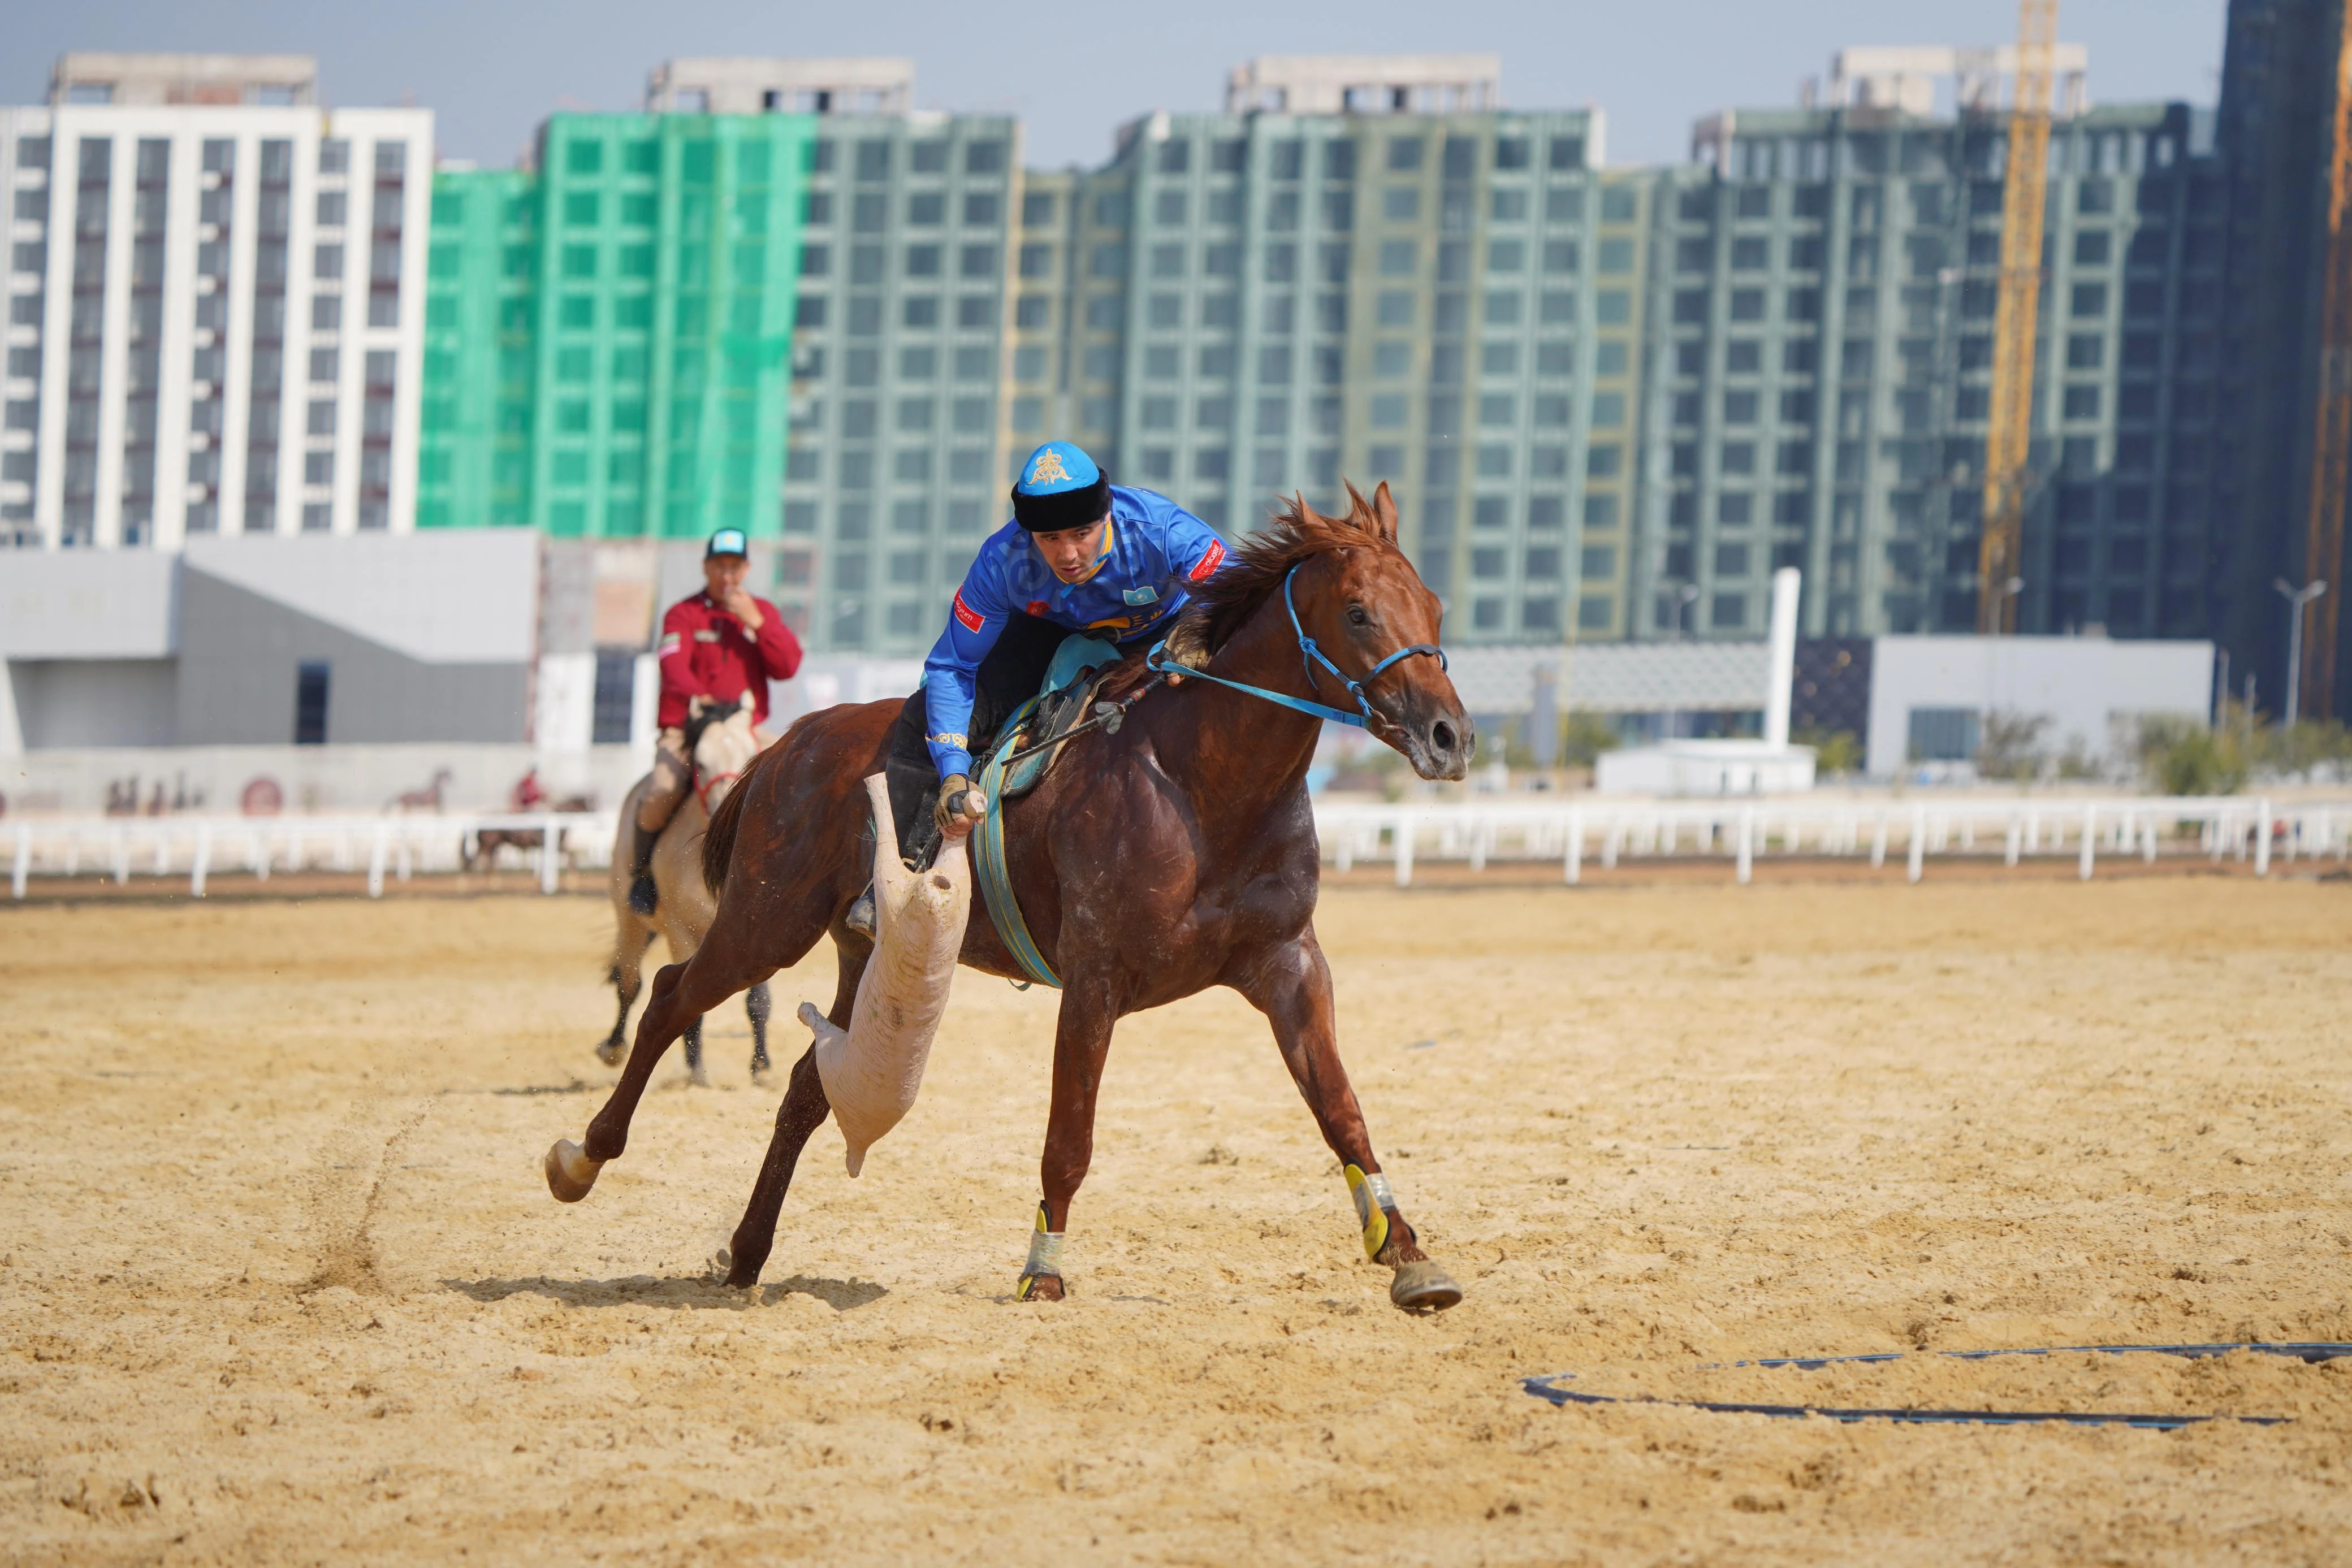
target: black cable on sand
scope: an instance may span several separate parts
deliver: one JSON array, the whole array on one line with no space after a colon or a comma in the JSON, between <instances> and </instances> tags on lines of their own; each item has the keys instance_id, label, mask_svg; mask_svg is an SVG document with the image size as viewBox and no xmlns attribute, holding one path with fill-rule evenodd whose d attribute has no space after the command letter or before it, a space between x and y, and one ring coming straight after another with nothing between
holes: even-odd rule
<instances>
[{"instance_id":1,"label":"black cable on sand","mask_svg":"<svg viewBox=\"0 0 2352 1568\"><path fill-rule=\"evenodd\" d=\"M2267 1427L2289 1422L2293 1417L2270 1416L1975 1410L1893 1407L1838 1407L1796 1404L1668 1399L1651 1396L1604 1396L1565 1387L1577 1375L1570 1373L1523 1379L1526 1392L1558 1405L1654 1405L1723 1413L1753 1414L1780 1418L1819 1416L1847 1423L1874 1419L1916 1424L1947 1424L2113 1426L2164 1431L2220 1420ZM2352 1343L2334 1342L2252 1342L2236 1343L2090 1345L1930 1352L1949 1359L1985 1360L2005 1356L2090 1354L2115 1355L2147 1354L2200 1360L2242 1351L2297 1359L2312 1365L2352 1354ZM1834 1364L1893 1363L1906 1359L1913 1353L1887 1352L1854 1354L1771 1358L1701 1365L1699 1372L1749 1367L1811 1370Z\"/></svg>"}]
</instances>

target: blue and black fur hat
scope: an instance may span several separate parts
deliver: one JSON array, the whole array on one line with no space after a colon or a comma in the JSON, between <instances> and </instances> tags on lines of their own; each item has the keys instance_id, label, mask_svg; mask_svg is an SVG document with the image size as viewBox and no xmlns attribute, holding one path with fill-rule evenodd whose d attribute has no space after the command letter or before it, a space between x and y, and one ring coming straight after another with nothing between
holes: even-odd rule
<instances>
[{"instance_id":1,"label":"blue and black fur hat","mask_svg":"<svg viewBox=\"0 0 2352 1568\"><path fill-rule=\"evenodd\" d=\"M1070 442L1050 441L1035 448L1024 464L1020 478L1011 490L1015 519L1023 528L1034 532L1051 532L1087 526L1104 517L1111 508L1109 479L1083 450Z\"/></svg>"}]
</instances>

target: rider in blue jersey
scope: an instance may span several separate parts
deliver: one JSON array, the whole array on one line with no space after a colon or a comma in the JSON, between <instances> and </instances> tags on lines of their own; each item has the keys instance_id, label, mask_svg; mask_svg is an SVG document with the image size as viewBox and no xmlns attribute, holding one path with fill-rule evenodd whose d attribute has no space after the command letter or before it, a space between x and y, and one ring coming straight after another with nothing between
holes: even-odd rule
<instances>
[{"instance_id":1,"label":"rider in blue jersey","mask_svg":"<svg viewBox=\"0 0 2352 1568\"><path fill-rule=\"evenodd\" d=\"M1013 710L1037 692L1055 650L1071 633L1092 633L1128 649L1170 633L1193 584L1213 575L1225 558L1225 545L1209 526L1155 491L1112 485L1093 460L1074 444L1053 440L1031 454L1012 493L1014 517L985 540L952 601L947 626L926 661L924 683L908 700L893 729L887 768L901 854L912 864L925 864L950 813L963 808L974 759ZM870 893L852 909L848 924L871 935Z\"/></svg>"}]
</instances>

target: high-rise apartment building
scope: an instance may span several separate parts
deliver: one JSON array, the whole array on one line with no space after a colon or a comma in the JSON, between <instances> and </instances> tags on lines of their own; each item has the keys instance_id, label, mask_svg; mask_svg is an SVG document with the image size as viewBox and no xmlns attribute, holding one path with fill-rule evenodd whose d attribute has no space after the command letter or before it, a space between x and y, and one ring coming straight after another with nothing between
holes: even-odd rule
<instances>
[{"instance_id":1,"label":"high-rise apartment building","mask_svg":"<svg viewBox=\"0 0 2352 1568\"><path fill-rule=\"evenodd\" d=\"M2340 0L2231 0L2221 88L2219 142L2226 176L2225 353L2217 392L2224 414L2216 507L2231 524L2217 539L2210 588L2211 635L2232 653L2237 679L2255 678L2257 697L2274 709L2284 706L2291 615L2272 582L2282 576L2294 586L2326 572L2309 560L2317 402L2323 371L2323 299L2342 19ZM2352 675L2352 618L2339 602L2352 583L2337 581L2326 590L2336 612L2308 611L2306 670L2333 652L2336 714L2302 708L2307 717L2342 716ZM2344 497L2320 519L2322 535L2345 533ZM2331 619L2339 634L2332 651L2320 646Z\"/></svg>"},{"instance_id":2,"label":"high-rise apartment building","mask_svg":"<svg viewBox=\"0 0 2352 1568\"><path fill-rule=\"evenodd\" d=\"M1007 249L1021 191L1019 123L1003 116L832 112L817 118L791 363L791 444L781 508L778 604L816 648L866 653L916 651L936 639L948 601L986 531L1003 521L1008 479L1002 386L1005 364Z\"/></svg>"},{"instance_id":3,"label":"high-rise apartment building","mask_svg":"<svg viewBox=\"0 0 2352 1568\"><path fill-rule=\"evenodd\" d=\"M1761 625L1769 570L1783 564L1805 570L1804 628L1816 636L1972 630L1976 620L1979 522L2001 226L2005 119L1986 105L1944 119L1859 102L1790 110L1742 110L1701 122L1690 166L1656 174L1641 539L1632 586L1633 636L1753 636ZM2019 627L2032 632L2105 629L2117 635L2203 635L2220 524L2211 492L2219 350L2221 184L2209 116L2178 104L2083 109L2053 126L2036 359L2032 469Z\"/></svg>"},{"instance_id":4,"label":"high-rise apartment building","mask_svg":"<svg viewBox=\"0 0 2352 1568\"><path fill-rule=\"evenodd\" d=\"M1096 172L1033 175L1024 187L1009 371L1013 446L1066 434L1097 451L1118 478L1164 490L1221 529L1253 528L1293 488L1325 508L1341 505L1343 480L1395 486L1409 547L1430 582L1465 609L1456 624L1485 640L1560 637L1573 613L1604 634L1616 625L1615 610L1578 609L1586 520L1607 538L1624 517L1646 208L1643 183L1596 175L1598 116L1586 111L1423 110L1428 102L1493 103L1494 63L1410 59L1344 63L1379 91L1330 88L1361 110L1147 117L1124 129L1112 162ZM1236 89L1254 105L1328 97L1318 62L1255 61Z\"/></svg>"},{"instance_id":5,"label":"high-rise apartment building","mask_svg":"<svg viewBox=\"0 0 2352 1568\"><path fill-rule=\"evenodd\" d=\"M929 641L939 611L996 514L1003 488L1006 247L1019 187L1017 123L1005 118L909 112L910 72L898 61L679 60L654 72L643 115L557 115L544 128L536 172L444 172L436 184L420 525L530 524L557 536L694 538L726 524L776 539L774 590L786 617L818 648L878 652Z\"/></svg>"},{"instance_id":6,"label":"high-rise apartment building","mask_svg":"<svg viewBox=\"0 0 2352 1568\"><path fill-rule=\"evenodd\" d=\"M0 110L0 229L5 229L6 375L0 394L0 544L173 548L188 534L332 532L406 528L413 505L427 175L432 162L431 113L418 110L320 110L310 61L296 57L66 56L47 107Z\"/></svg>"},{"instance_id":7,"label":"high-rise apartment building","mask_svg":"<svg viewBox=\"0 0 2352 1568\"><path fill-rule=\"evenodd\" d=\"M770 537L776 530L786 428L786 390L814 131L805 115L560 115L542 128L537 172L443 172L434 181L417 523L425 527L530 524L558 537L697 537L726 525Z\"/></svg>"}]
</instances>

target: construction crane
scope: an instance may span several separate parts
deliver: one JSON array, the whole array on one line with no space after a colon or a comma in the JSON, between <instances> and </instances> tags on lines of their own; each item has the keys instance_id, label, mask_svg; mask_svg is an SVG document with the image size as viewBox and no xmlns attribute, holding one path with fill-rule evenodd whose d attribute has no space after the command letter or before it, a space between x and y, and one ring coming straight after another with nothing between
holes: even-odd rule
<instances>
[{"instance_id":1,"label":"construction crane","mask_svg":"<svg viewBox=\"0 0 2352 1568\"><path fill-rule=\"evenodd\" d=\"M2029 467L2047 169L2058 0L2021 0L2014 92L2007 138L2002 231L1979 549L1978 631L1994 634L2015 632Z\"/></svg>"},{"instance_id":2,"label":"construction crane","mask_svg":"<svg viewBox=\"0 0 2352 1568\"><path fill-rule=\"evenodd\" d=\"M2307 530L2305 583L2327 585L2317 599L2308 668L2289 671L2288 679L2299 686L2301 716L2323 721L2334 716L2333 687L2336 674L2338 609L2347 587L2343 579L2344 520L2348 478L2352 478L2352 233L2347 233L2348 204L2352 204L2352 6L2344 8L2331 111L2332 140L2315 432ZM2298 619L2305 612L2300 598L2293 605Z\"/></svg>"}]
</instances>

